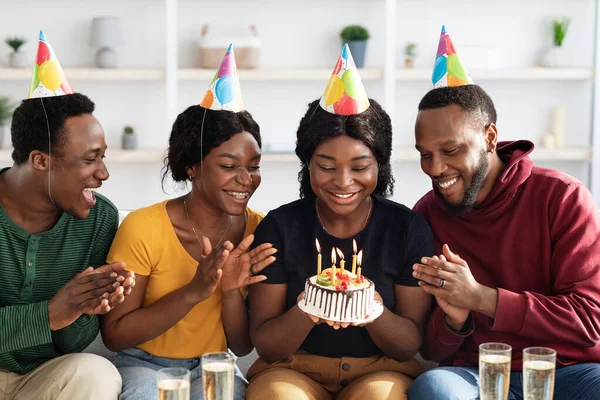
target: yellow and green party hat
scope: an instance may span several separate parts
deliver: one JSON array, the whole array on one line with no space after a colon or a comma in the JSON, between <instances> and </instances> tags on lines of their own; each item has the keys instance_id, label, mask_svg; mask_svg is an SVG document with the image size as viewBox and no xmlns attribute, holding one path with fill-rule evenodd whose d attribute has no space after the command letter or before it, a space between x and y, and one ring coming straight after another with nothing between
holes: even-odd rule
<instances>
[{"instance_id":1,"label":"yellow and green party hat","mask_svg":"<svg viewBox=\"0 0 600 400\"><path fill-rule=\"evenodd\" d=\"M345 44L335 66L329 81L321 98L320 105L323 109L333 114L340 115L352 115L359 114L368 109L370 105L367 95L350 51L349 46Z\"/></svg>"},{"instance_id":2,"label":"yellow and green party hat","mask_svg":"<svg viewBox=\"0 0 600 400\"><path fill-rule=\"evenodd\" d=\"M43 32L40 29L38 48L28 96L28 98L39 98L65 95L74 93L64 74L62 67L59 61L51 47Z\"/></svg>"}]
</instances>

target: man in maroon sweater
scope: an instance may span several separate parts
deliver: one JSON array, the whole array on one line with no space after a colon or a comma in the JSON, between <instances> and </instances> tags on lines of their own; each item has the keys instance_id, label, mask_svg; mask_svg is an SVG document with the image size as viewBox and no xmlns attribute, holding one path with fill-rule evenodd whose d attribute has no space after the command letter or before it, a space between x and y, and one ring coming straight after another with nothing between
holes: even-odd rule
<instances>
[{"instance_id":1,"label":"man in maroon sweater","mask_svg":"<svg viewBox=\"0 0 600 400\"><path fill-rule=\"evenodd\" d=\"M532 346L551 347L557 351L555 399L600 399L600 316L600 213L589 192L581 183L564 173L535 166L528 156L534 149L530 141L498 142L495 107L487 93L477 85L432 89L421 101L415 128L417 149L420 153L422 170L432 179L433 187L415 206L415 210L424 216L433 230L438 257L424 258L414 266L414 276L421 280L420 286L437 299L437 305L429 320L422 355L446 366L429 371L415 381L409 393L411 399L455 399L478 398L478 345L487 342L502 342L512 346L512 368L509 399L522 399L522 349Z\"/></svg>"}]
</instances>

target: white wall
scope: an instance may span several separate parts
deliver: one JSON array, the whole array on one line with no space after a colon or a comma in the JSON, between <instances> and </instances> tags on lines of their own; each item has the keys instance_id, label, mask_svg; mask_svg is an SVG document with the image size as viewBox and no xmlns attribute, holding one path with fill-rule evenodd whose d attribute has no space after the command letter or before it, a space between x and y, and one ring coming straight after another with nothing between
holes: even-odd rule
<instances>
[{"instance_id":1,"label":"white wall","mask_svg":"<svg viewBox=\"0 0 600 400\"><path fill-rule=\"evenodd\" d=\"M493 49L492 62L498 67L522 67L535 65L542 50L552 43L548 19L554 16L569 16L573 19L564 45L570 52L574 66L591 66L593 58L594 0L508 0L501 2L489 0L399 0L397 10L398 65L402 65L402 48L408 40L419 43L418 66L432 66L441 25L446 25L467 68L481 67L488 54L481 49ZM197 41L203 24L210 23L213 34L245 34L249 25L256 24L262 40L261 66L270 68L333 67L340 51L339 32L345 24L361 23L371 31L366 67L382 67L385 53L384 1L334 0L279 0L251 1L231 0L209 1L179 0L179 62L181 67L198 67ZM35 54L37 31L43 29L64 67L93 65L94 50L88 46L90 22L94 16L117 15L122 19L126 42L119 50L122 67L159 67L164 65L165 6L163 0L106 0L102 2L63 0L44 2L37 0L0 0L0 36L21 35L31 38L25 49L33 60ZM538 143L548 129L552 108L558 104L566 106L569 144L589 145L591 129L591 82L509 81L479 82L496 101L501 139L525 138ZM97 104L96 115L104 126L110 148L119 148L122 125L132 124L140 134L140 147L165 148L168 136L164 105L165 88L163 82L86 82L70 80L75 90L89 95ZM297 125L309 102L321 95L326 82L242 82L245 105L261 125L265 146L274 151L293 150ZM121 208L135 208L150 204L177 193L168 186L166 195L160 187L160 165L150 164L127 165L111 162L109 149L107 161L112 175L102 190ZM267 210L298 197L297 166L293 164L263 163L263 184L250 203L256 208ZM394 124L395 146L413 146L413 122L418 102L430 87L428 80L421 82L397 82L396 87L396 106L390 112ZM395 166L396 190L394 199L410 206L430 187L429 180L420 171L417 162L397 162ZM209 82L183 80L179 85L179 111L199 102ZM29 86L27 82L0 80L0 95L18 99L25 97ZM582 162L543 164L564 170L588 184L588 166ZM365 86L369 96L383 101L383 82L367 81ZM7 47L0 54L0 64L6 63Z\"/></svg>"}]
</instances>

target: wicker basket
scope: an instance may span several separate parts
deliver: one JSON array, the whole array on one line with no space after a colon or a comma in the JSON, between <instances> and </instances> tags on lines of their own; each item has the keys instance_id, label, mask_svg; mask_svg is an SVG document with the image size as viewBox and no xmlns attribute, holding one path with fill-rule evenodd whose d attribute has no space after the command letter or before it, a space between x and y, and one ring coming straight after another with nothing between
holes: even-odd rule
<instances>
[{"instance_id":1,"label":"wicker basket","mask_svg":"<svg viewBox=\"0 0 600 400\"><path fill-rule=\"evenodd\" d=\"M218 68L229 45L233 44L234 48L235 58L237 67L241 69L250 69L259 67L260 55L260 41L255 26L250 26L251 35L242 37L210 37L208 34L208 25L204 25L202 29L202 39L199 45L200 57L200 67L213 69Z\"/></svg>"}]
</instances>

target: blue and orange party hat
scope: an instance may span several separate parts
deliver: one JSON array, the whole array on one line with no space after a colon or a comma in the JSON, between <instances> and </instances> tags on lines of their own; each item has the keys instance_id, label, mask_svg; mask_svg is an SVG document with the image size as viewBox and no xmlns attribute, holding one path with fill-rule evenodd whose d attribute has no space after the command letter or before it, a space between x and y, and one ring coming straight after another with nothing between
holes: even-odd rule
<instances>
[{"instance_id":1,"label":"blue and orange party hat","mask_svg":"<svg viewBox=\"0 0 600 400\"><path fill-rule=\"evenodd\" d=\"M445 26L442 26L442 29L434 66L432 77L433 88L460 86L474 83L461 61L451 40L450 36L446 30Z\"/></svg>"},{"instance_id":2,"label":"blue and orange party hat","mask_svg":"<svg viewBox=\"0 0 600 400\"><path fill-rule=\"evenodd\" d=\"M205 95L200 105L205 108L215 110L227 110L235 112L243 111L244 109L234 53L231 43L218 69L217 70Z\"/></svg>"}]
</instances>

